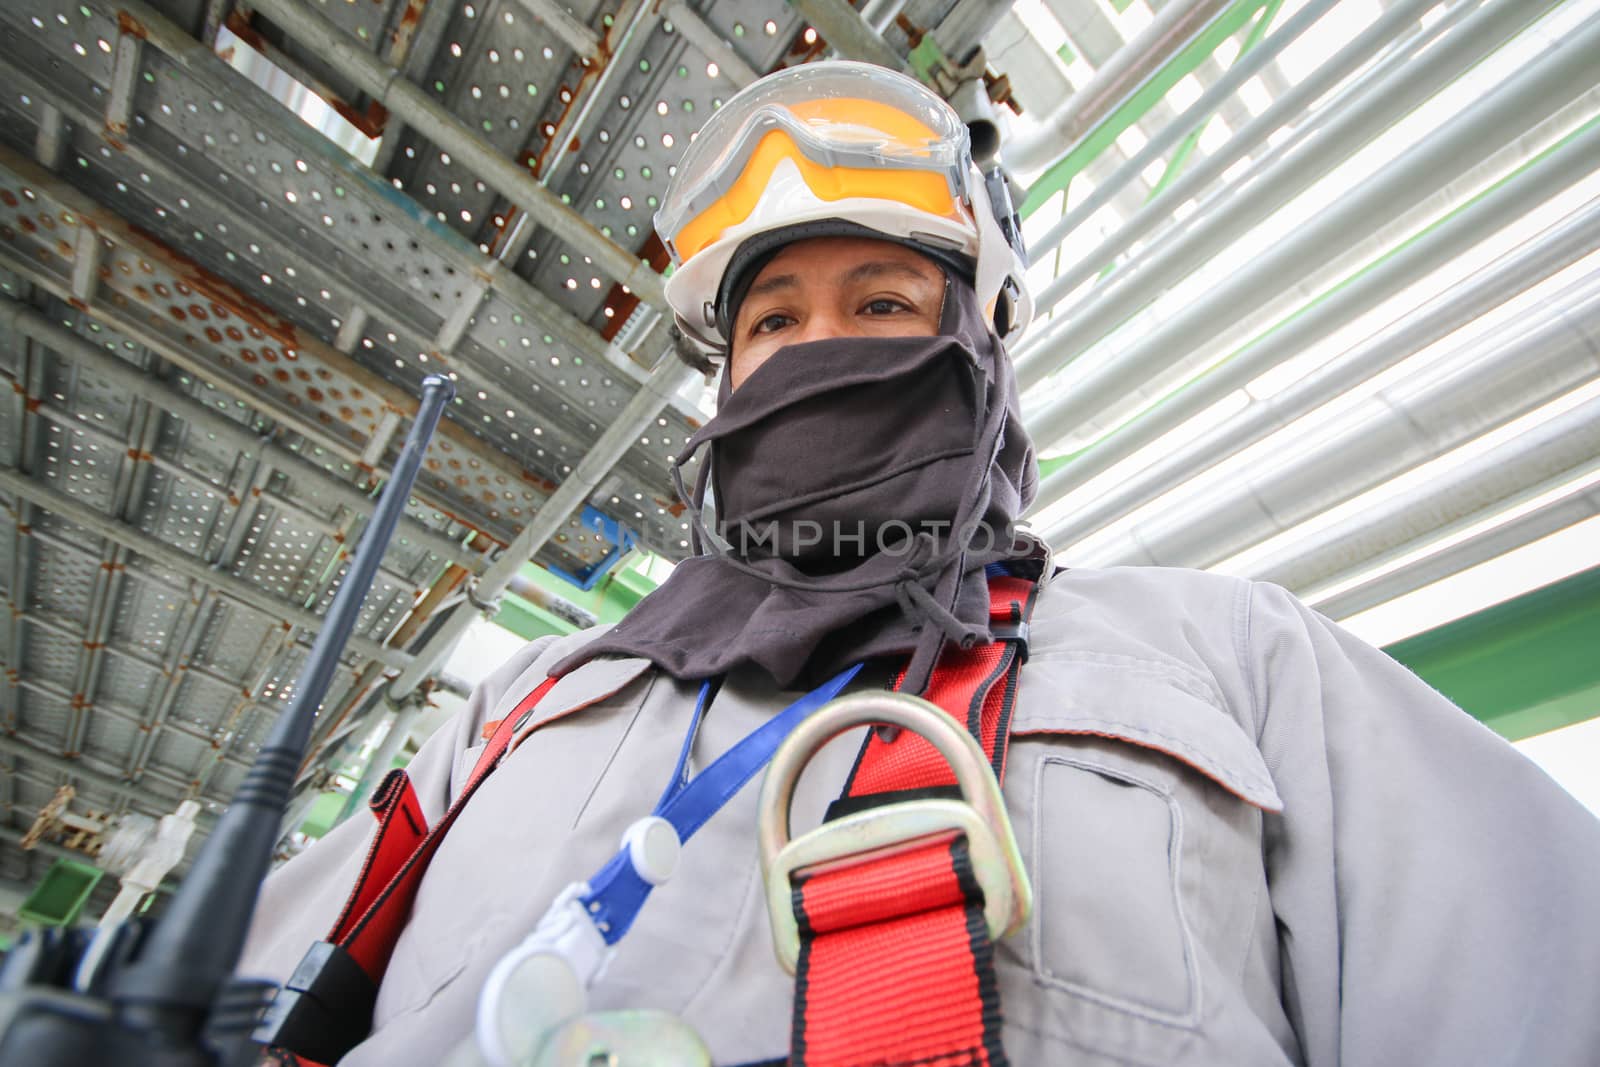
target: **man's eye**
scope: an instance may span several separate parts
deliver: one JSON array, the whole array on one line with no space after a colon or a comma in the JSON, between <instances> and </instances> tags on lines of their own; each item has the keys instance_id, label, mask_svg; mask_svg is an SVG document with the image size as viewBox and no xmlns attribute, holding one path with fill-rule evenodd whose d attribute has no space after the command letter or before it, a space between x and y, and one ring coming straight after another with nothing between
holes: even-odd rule
<instances>
[{"instance_id":1,"label":"man's eye","mask_svg":"<svg viewBox=\"0 0 1600 1067\"><path fill-rule=\"evenodd\" d=\"M758 319L753 328L753 333L769 333L774 332L790 324L794 321L790 316L775 313Z\"/></svg>"},{"instance_id":2,"label":"man's eye","mask_svg":"<svg viewBox=\"0 0 1600 1067\"><path fill-rule=\"evenodd\" d=\"M891 314L901 311L909 310L903 302L888 298L880 298L870 301L864 306L863 311L871 315L884 315Z\"/></svg>"}]
</instances>

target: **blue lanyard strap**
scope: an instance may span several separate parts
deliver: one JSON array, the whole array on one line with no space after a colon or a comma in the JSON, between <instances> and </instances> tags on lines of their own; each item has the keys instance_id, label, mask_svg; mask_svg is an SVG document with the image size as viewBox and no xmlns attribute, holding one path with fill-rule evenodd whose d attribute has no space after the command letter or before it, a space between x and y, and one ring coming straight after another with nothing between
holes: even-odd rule
<instances>
[{"instance_id":1,"label":"blue lanyard strap","mask_svg":"<svg viewBox=\"0 0 1600 1067\"><path fill-rule=\"evenodd\" d=\"M804 696L746 736L695 777L689 778L689 754L707 707L721 681L703 683L686 737L671 779L651 814L668 821L684 843L768 763L782 742L799 723L840 693L862 668L858 663ZM624 847L587 883L589 891L578 898L608 945L616 944L631 927L653 887L635 868L628 847Z\"/></svg>"}]
</instances>

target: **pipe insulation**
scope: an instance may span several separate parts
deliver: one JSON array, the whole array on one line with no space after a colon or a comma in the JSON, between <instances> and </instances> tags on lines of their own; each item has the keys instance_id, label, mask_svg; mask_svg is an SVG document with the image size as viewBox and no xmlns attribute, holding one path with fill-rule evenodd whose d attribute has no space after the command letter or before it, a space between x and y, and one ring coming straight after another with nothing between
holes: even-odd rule
<instances>
[{"instance_id":1,"label":"pipe insulation","mask_svg":"<svg viewBox=\"0 0 1600 1067\"><path fill-rule=\"evenodd\" d=\"M1548 199L1588 175L1600 153L1600 125L1572 139L1254 343L1116 430L1043 480L1033 509L1036 514L1221 400L1387 300L1496 231L1522 217L1528 206ZM1046 539L1059 546L1069 545L1224 460L1335 396L1440 340L1484 313L1600 248L1600 202L1591 202L1416 310L1269 399L1256 402L1222 426L1166 456L1043 530Z\"/></svg>"},{"instance_id":2,"label":"pipe insulation","mask_svg":"<svg viewBox=\"0 0 1600 1067\"><path fill-rule=\"evenodd\" d=\"M1147 234L1175 221L1176 208L1191 200L1200 198L1227 169L1262 147L1275 132L1284 134L1255 160L1237 183L1241 187L1293 152L1328 122L1364 95L1365 90L1409 64L1422 49L1449 33L1485 0L1460 0L1436 20L1401 33L1431 7L1429 0L1401 0L1333 55L1278 97L1263 111L1238 128L1222 146L1194 161L1163 191L1139 207L1093 249L1067 265L1036 296L1036 306L1051 308ZM1033 255L1055 250L1090 217L1080 206L1068 211L1029 247ZM1376 55L1377 59L1356 80L1344 81Z\"/></svg>"},{"instance_id":3,"label":"pipe insulation","mask_svg":"<svg viewBox=\"0 0 1600 1067\"><path fill-rule=\"evenodd\" d=\"M1066 236L1091 217L1197 127L1206 122L1231 96L1326 14L1339 0L1313 0L1246 54L1239 57L1201 96L1172 121L1165 124L1132 156L1119 165L1111 175L1096 184L1088 196L1065 213L1035 245L1031 252L1036 258L1042 251L1055 249ZM1395 30L1413 20L1437 0L1403 0L1378 20L1391 39ZM1054 281L1045 291L1056 290ZM1041 303L1041 309L1057 302Z\"/></svg>"},{"instance_id":4,"label":"pipe insulation","mask_svg":"<svg viewBox=\"0 0 1600 1067\"><path fill-rule=\"evenodd\" d=\"M1024 391L1045 379L1173 285L1189 276L1244 234L1270 216L1539 17L1551 0L1532 3L1500 0L1476 12L1414 59L1386 65L1380 74L1360 81L1339 98L1337 113L1312 117L1321 124L1297 151L1269 156L1238 181L1216 191L1183 225L1141 250L1137 262L1127 264L1106 284L1095 288L1037 332L1018 354L1018 380ZM1210 159L1202 160L1098 247L1068 266L1038 296L1037 307L1049 307L1210 184L1221 172ZM1254 142L1280 128L1292 111L1280 111L1286 96L1235 137ZM1468 117L1460 114L1376 178L1380 180L1432 142ZM1432 191L1449 179L1432 179L1424 168L1421 174L1407 173L1413 185ZM1511 122L1498 143L1509 141L1526 128ZM1407 197L1388 219L1423 198ZM1457 164L1460 171L1480 156L1475 152ZM1368 233L1373 227L1357 225L1355 235Z\"/></svg>"},{"instance_id":5,"label":"pipe insulation","mask_svg":"<svg viewBox=\"0 0 1600 1067\"><path fill-rule=\"evenodd\" d=\"M1441 455L1600 376L1600 275L1588 275L1481 338L1475 338L1432 362L1427 368L1361 401L1350 404L1296 433L1300 446L1283 463L1224 472L1189 487L1180 499L1074 559L1075 563L1098 566L1131 563L1207 568Z\"/></svg>"},{"instance_id":6,"label":"pipe insulation","mask_svg":"<svg viewBox=\"0 0 1600 1067\"><path fill-rule=\"evenodd\" d=\"M1190 42L1227 9L1230 0L1174 0L1160 9L1153 20L1098 68L1092 78L1027 133L1013 138L1003 147L1002 158L1012 171L1038 171L1071 153L1077 144L1132 96Z\"/></svg>"},{"instance_id":7,"label":"pipe insulation","mask_svg":"<svg viewBox=\"0 0 1600 1067\"><path fill-rule=\"evenodd\" d=\"M1348 581L1523 503L1580 481L1593 491L1593 477L1600 472L1600 398L1594 398L1523 433L1431 481L1417 494L1397 497L1318 532L1313 545L1292 544L1248 565L1253 578L1279 584L1302 596Z\"/></svg>"},{"instance_id":8,"label":"pipe insulation","mask_svg":"<svg viewBox=\"0 0 1600 1067\"><path fill-rule=\"evenodd\" d=\"M1600 515L1600 484L1589 482L1505 523L1494 526L1415 561L1342 590L1313 604L1319 612L1339 621L1533 543Z\"/></svg>"},{"instance_id":9,"label":"pipe insulation","mask_svg":"<svg viewBox=\"0 0 1600 1067\"><path fill-rule=\"evenodd\" d=\"M1027 421L1035 441L1047 447L1172 363L1173 354L1193 350L1227 329L1245 309L1269 300L1476 165L1486 152L1511 142L1594 85L1593 57L1600 52L1600 17L1589 18L1578 31L1552 47L1538 62L1518 70L1485 96L1419 141L1414 147L1177 312L1113 360L1089 370L1031 414ZM1091 319L1109 327L1121 321L1122 302L1107 295L1063 333L1061 352L1097 338ZM1231 208L1214 216L1212 227L1200 227L1194 233L1217 235L1215 220L1234 213ZM1248 194L1237 203L1249 206L1255 199Z\"/></svg>"}]
</instances>

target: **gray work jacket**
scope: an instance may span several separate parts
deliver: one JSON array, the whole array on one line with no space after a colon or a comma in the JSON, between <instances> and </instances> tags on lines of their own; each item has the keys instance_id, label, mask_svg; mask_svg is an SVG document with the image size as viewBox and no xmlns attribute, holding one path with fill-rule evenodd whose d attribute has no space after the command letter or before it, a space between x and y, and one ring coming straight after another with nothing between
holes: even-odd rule
<instances>
[{"instance_id":1,"label":"gray work jacket","mask_svg":"<svg viewBox=\"0 0 1600 1067\"><path fill-rule=\"evenodd\" d=\"M1395 663L1312 612L1277 587L1196 572L1136 568L1064 572L1041 593L1033 620L1031 658L1022 670L1004 793L1035 893L1034 917L996 951L1008 1053L1014 1064L1402 1065L1588 1067L1600 1064L1600 822L1512 748ZM375 1033L342 1061L349 1065L435 1064L470 1031L476 994L493 962L527 934L562 887L598 872L632 822L649 811L670 775L698 690L632 658L595 660L558 681L524 730L531 732L472 799L433 859L378 996ZM787 1051L793 981L774 962L755 847L757 788L752 783L686 844L675 878L655 892L590 997L594 1010L647 1006L676 1012L702 1035L719 1065L779 1057ZM354 881L373 823L358 814L271 876L264 889L241 972L285 978L311 941L325 936ZM425 744L409 768L429 820L439 818L474 766L484 722L502 717L590 634L532 642L477 688L463 713ZM796 697L750 670L729 677L693 745L700 768ZM860 735L830 743L803 775L794 801L795 827L813 826L842 787Z\"/></svg>"}]
</instances>

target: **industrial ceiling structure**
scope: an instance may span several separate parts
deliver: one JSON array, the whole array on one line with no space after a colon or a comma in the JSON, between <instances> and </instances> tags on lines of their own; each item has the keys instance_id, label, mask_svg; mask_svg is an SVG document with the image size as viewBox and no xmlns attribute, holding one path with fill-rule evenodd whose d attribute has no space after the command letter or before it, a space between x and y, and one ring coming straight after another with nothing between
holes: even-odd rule
<instances>
[{"instance_id":1,"label":"industrial ceiling structure","mask_svg":"<svg viewBox=\"0 0 1600 1067\"><path fill-rule=\"evenodd\" d=\"M446 372L458 387L322 712L305 780L345 758L382 718L423 702L468 623L495 612L529 560L566 581L520 589L566 618L634 543L670 560L689 548L666 468L707 412L704 380L673 356L660 285L668 261L650 221L664 182L703 118L762 72L835 54L910 70L996 129L1022 203L1042 315L1016 351L1027 417L1048 471L1034 521L1068 562L1212 566L1282 582L1337 618L1369 609L1600 514L1600 178L1600 13L1590 0L865 0L338 0L42 0L0 5L0 364L12 393L0 406L0 729L0 885L11 902L94 834L21 841L67 783L80 822L201 802L201 839L284 702L407 428L423 375ZM1567 673L1504 707L1545 725L1600 713L1600 677ZM1586 615L1596 602L1592 581L1540 611Z\"/></svg>"}]
</instances>

